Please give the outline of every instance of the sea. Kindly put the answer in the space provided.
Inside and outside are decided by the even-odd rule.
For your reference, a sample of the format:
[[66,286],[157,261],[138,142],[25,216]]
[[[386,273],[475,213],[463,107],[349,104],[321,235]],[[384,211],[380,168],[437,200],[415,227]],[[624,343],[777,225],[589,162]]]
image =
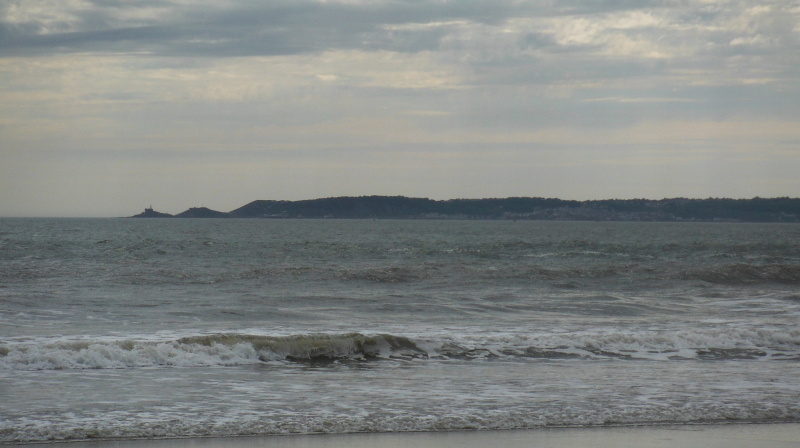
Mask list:
[[511,429],[576,426],[800,422],[800,225],[794,224],[588,222],[428,220],[116,219],[0,219],[0,443],[84,440],[371,432]]

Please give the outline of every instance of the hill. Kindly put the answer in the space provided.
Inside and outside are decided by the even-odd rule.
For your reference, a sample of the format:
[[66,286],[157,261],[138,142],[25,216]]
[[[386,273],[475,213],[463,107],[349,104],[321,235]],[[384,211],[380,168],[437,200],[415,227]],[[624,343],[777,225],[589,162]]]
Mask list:
[[230,217],[230,214],[228,213],[216,211],[205,207],[200,207],[196,208],[191,208],[179,214],[175,215],[175,217],[180,218],[221,218]]
[[[693,199],[679,198],[656,200],[649,199],[577,201],[548,198],[515,197],[507,198],[435,200],[398,196],[363,196],[359,197],[339,197],[294,201],[257,200],[227,213],[204,208],[193,208],[174,216],[181,218],[258,218],[285,219],[291,218],[334,219],[471,219],[548,220],[628,221],[764,222],[800,222],[800,198],[775,198],[729,199],[721,198]],[[139,217],[169,217],[173,216],[146,209]]]

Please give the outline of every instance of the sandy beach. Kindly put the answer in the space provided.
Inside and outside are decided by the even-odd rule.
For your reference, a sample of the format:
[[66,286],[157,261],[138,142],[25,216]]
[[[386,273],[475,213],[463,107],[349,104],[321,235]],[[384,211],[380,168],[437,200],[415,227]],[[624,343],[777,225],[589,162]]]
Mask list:
[[[682,425],[674,426],[579,428],[565,428],[495,431],[418,432],[390,433],[241,437],[146,440],[111,440],[83,441],[67,443],[70,448],[309,448],[391,448],[412,447],[447,448],[482,447],[515,448],[531,447],[542,448],[592,447],[601,448],[683,448],[688,447],[719,448],[773,448],[800,447],[800,423],[779,424]],[[53,447],[53,444],[29,444],[25,447]]]

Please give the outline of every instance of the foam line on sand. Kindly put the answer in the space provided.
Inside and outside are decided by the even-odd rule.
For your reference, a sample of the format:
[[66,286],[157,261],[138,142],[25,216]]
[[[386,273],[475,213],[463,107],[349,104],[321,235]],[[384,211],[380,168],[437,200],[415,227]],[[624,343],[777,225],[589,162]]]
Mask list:
[[[481,448],[490,446],[500,448],[566,448],[585,447],[608,448],[676,448],[680,447],[727,448],[779,448],[800,447],[800,423],[779,424],[682,425],[676,426],[535,429],[531,430],[432,432],[414,433],[388,433],[241,437],[139,440],[113,440],[72,442],[61,446],[72,448],[376,448],[426,447],[433,448]],[[26,448],[43,447],[54,448],[54,444],[29,444]]]

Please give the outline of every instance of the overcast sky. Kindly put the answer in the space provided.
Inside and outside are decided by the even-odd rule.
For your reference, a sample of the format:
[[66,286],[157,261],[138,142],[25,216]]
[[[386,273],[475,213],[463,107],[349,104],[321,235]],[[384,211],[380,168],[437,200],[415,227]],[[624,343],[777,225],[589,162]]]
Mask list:
[[126,216],[148,207],[173,214],[198,205],[226,212],[259,198],[292,200],[334,196],[400,195],[438,199],[525,196],[589,199],[622,198],[800,196],[800,1],[635,0],[491,1],[375,0],[309,1],[229,0],[0,0],[0,216]]

